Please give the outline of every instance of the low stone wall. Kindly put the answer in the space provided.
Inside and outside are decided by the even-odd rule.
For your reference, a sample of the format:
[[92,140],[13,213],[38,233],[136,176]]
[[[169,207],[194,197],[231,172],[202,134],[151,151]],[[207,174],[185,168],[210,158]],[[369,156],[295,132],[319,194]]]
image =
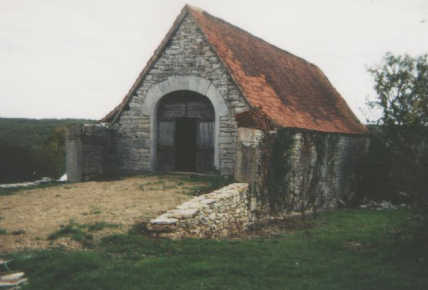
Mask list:
[[66,141],[66,171],[69,181],[76,182],[87,180],[108,175],[110,170],[109,159],[111,147],[111,130],[102,124],[87,124],[83,125],[75,125],[67,128]]
[[157,233],[160,237],[179,238],[191,237],[196,238],[217,238],[228,237],[234,234],[239,233],[247,229],[253,222],[249,204],[248,193],[248,184],[244,183],[235,183],[215,191],[195,198],[180,205],[176,208],[150,221],[147,228],[153,233]]

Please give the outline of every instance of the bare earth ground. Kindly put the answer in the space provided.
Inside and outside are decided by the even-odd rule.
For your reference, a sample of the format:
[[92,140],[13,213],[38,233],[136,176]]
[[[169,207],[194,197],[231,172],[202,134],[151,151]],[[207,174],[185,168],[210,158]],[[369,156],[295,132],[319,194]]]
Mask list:
[[41,189],[23,190],[8,196],[0,196],[0,228],[6,230],[8,234],[0,236],[0,253],[31,248],[44,248],[61,245],[70,248],[79,247],[78,243],[67,238],[58,239],[54,242],[47,240],[48,235],[60,229],[60,225],[67,225],[72,221],[79,224],[93,224],[97,222],[105,222],[119,225],[119,227],[105,229],[97,233],[95,239],[116,232],[125,232],[135,223],[147,220],[175,207],[179,204],[191,198],[188,193],[192,188],[205,184],[186,181],[181,176],[142,176],[140,177],[132,177],[117,181],[88,182],[60,185]]

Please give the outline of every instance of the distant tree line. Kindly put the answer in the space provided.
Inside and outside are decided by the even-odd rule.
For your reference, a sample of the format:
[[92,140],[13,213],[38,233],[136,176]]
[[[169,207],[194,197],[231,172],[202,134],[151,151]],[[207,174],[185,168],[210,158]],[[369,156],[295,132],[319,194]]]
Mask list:
[[16,182],[32,180],[44,177],[59,178],[65,171],[65,127],[72,124],[94,122],[90,120],[70,119],[61,120],[49,119],[40,120],[28,119],[12,119],[0,118],[0,183]]

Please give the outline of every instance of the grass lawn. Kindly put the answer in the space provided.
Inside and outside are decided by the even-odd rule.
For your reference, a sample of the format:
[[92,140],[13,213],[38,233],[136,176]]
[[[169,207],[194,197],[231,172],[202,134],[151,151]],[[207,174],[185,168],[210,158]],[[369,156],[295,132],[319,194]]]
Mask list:
[[411,214],[408,209],[382,211],[366,210],[342,210],[320,214],[312,228],[292,231],[278,236],[244,240],[187,240],[175,241],[160,239],[150,239],[135,231],[106,237],[90,250],[65,251],[60,249],[13,253],[7,257],[16,259],[9,266],[14,269],[26,272],[30,282],[24,289],[187,289],[337,289],[428,289],[428,246],[413,244],[403,237],[403,225]]

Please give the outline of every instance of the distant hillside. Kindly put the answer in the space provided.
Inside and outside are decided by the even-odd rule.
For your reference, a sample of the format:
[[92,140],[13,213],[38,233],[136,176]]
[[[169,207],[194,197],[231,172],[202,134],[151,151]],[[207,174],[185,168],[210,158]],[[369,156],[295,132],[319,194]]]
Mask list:
[[3,143],[14,146],[18,146],[30,149],[39,149],[50,136],[55,128],[64,127],[68,125],[75,124],[89,123],[94,122],[94,120],[80,119],[35,119],[13,118],[0,118],[0,142]]
[[65,127],[74,124],[91,123],[95,120],[73,119],[29,119],[7,118],[0,118],[0,183],[30,180],[44,176],[57,178],[64,173],[65,163]]

